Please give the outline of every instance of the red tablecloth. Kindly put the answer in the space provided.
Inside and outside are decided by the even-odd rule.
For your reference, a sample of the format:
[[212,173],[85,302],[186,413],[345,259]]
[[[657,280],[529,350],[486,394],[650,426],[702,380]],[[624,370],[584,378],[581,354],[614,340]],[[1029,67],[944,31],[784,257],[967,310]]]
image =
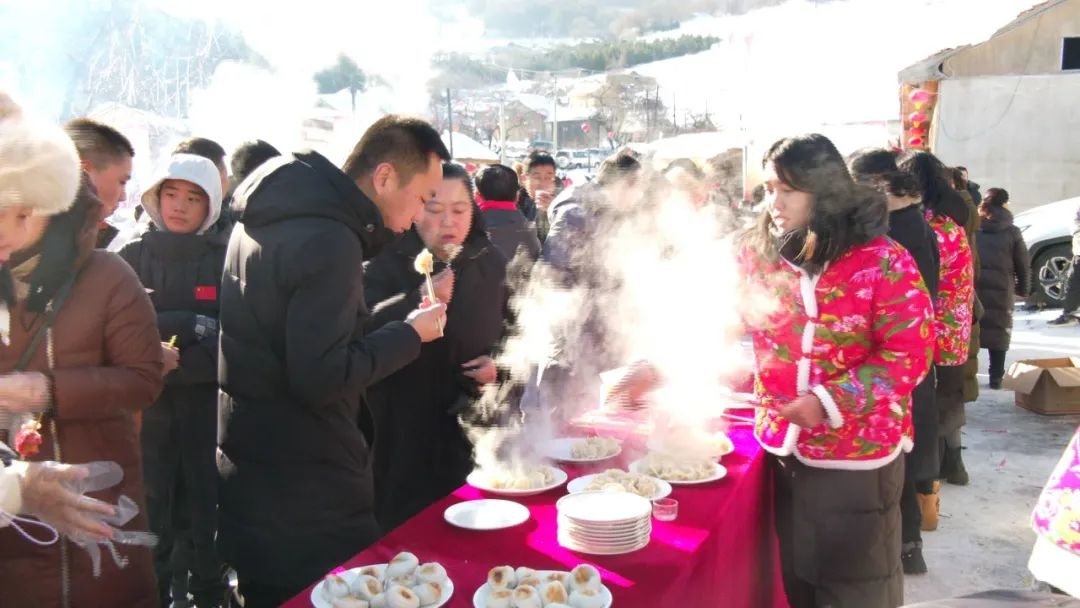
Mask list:
[[[526,566],[537,569],[568,570],[579,563],[595,564],[613,595],[615,608],[720,608],[786,608],[772,523],[771,494],[764,454],[747,428],[730,431],[737,451],[723,459],[729,475],[721,481],[701,486],[676,486],[671,496],[679,501],[678,519],[669,523],[654,520],[651,542],[645,549],[629,555],[605,557],[577,554],[558,546],[555,501],[565,494],[565,487],[534,497],[517,499],[529,508],[532,517],[525,524],[507,530],[484,532],[461,530],[443,521],[443,511],[456,502],[486,497],[481,491],[466,485],[396,529],[376,544],[342,565],[342,569],[387,562],[400,551],[415,552],[422,562],[440,562],[447,570],[456,588],[448,608],[470,608],[475,590],[485,583],[488,571],[496,565]],[[310,608],[310,587],[284,605],[288,608]],[[597,471],[574,467],[565,467],[571,478]]]

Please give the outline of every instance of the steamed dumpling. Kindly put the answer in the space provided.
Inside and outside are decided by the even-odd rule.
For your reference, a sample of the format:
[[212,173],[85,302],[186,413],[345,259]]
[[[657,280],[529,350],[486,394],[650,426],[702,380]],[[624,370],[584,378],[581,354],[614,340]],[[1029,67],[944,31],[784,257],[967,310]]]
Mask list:
[[386,592],[387,602],[387,608],[420,608],[420,601],[417,595],[407,588],[399,586],[393,586]]
[[389,591],[391,587],[398,586],[410,589],[418,584],[417,578],[412,574],[404,575],[388,578],[384,581],[384,587],[386,591]]
[[485,608],[513,608],[512,605],[513,592],[508,589],[500,589],[498,590],[493,590],[488,596],[485,604]]
[[598,591],[587,589],[580,589],[570,593],[569,602],[572,608],[603,608],[604,602]]
[[441,583],[445,582],[448,578],[447,572],[441,564],[435,563],[429,563],[420,566],[416,571],[415,575],[419,583],[429,583],[427,582]]
[[353,598],[355,597],[345,597],[343,598],[336,598],[331,603],[332,608],[370,608],[369,602],[364,600]]
[[334,599],[348,596],[350,592],[349,584],[341,577],[336,575],[328,575],[324,582],[322,594],[325,600],[329,602]]
[[599,591],[601,584],[601,578],[599,573],[594,566],[583,564],[574,568],[570,573],[571,581],[570,587],[575,590],[588,589],[588,590]]
[[418,597],[422,606],[426,606],[438,603],[442,595],[443,589],[442,583],[434,582],[426,582],[412,588],[412,592]]
[[517,582],[517,586],[530,586],[538,589],[545,583],[536,575],[529,575],[523,578],[518,576]]
[[361,599],[368,601],[383,591],[383,586],[381,581],[373,576],[361,574],[348,586],[351,594]]
[[388,599],[386,593],[380,593],[371,599],[369,603],[369,608],[387,608]]
[[416,555],[408,552],[403,552],[395,556],[388,565],[385,574],[385,578],[393,578],[405,575],[411,575],[419,566],[419,561]]
[[558,581],[550,581],[539,588],[541,598],[546,606],[555,603],[566,603],[568,600],[568,594],[564,585]]
[[527,585],[517,586],[513,593],[513,601],[515,608],[543,608],[543,602],[536,588]]
[[569,590],[571,587],[571,579],[570,574],[563,572],[551,572],[545,577],[545,581],[557,581],[563,584],[564,588]]
[[518,581],[531,577],[538,577],[538,573],[536,570],[526,567],[520,567],[515,570],[516,577]]
[[381,581],[385,578],[387,567],[387,565],[375,565],[362,568],[359,572],[360,575],[373,577]]
[[491,588],[496,590],[503,589],[511,589],[515,587],[517,583],[515,572],[510,566],[499,566],[489,570],[488,583]]

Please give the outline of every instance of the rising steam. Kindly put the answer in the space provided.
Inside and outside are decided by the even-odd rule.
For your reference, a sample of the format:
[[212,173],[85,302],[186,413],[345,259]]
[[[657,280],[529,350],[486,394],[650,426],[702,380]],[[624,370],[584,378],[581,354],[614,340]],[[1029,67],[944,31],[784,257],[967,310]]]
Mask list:
[[[574,374],[596,387],[599,373],[640,359],[651,361],[665,381],[651,396],[650,416],[658,434],[698,427],[717,417],[725,401],[725,383],[750,371],[751,359],[740,342],[743,319],[749,314],[758,319],[776,309],[774,301],[763,294],[747,293],[739,282],[734,253],[737,222],[730,212],[716,205],[695,206],[686,190],[672,187],[662,177],[650,170],[635,184],[617,183],[605,188],[601,195],[612,204],[598,225],[603,227],[576,250],[577,264],[589,267],[588,280],[568,289],[558,273],[540,263],[526,281],[516,286],[517,333],[508,338],[498,363],[511,371],[511,382],[488,390],[478,407],[488,413],[511,410],[524,391],[523,415],[500,427],[464,423],[474,443],[478,468],[518,468],[539,459],[532,451],[545,439],[554,436],[565,423],[602,405],[596,390],[581,390],[557,397],[534,391],[536,366],[554,357],[575,361]],[[602,350],[588,336],[605,335]],[[559,343],[570,349],[559,354],[552,348]]]

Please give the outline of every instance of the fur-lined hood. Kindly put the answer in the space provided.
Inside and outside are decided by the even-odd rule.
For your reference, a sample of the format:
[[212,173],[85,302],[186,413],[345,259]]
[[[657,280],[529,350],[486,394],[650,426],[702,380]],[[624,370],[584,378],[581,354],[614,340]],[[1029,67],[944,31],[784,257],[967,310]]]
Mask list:
[[81,172],[79,156],[70,137],[59,127],[24,117],[20,109],[7,95],[0,93],[0,208],[23,206],[31,208],[35,214],[52,216],[65,211],[71,207],[80,184]]

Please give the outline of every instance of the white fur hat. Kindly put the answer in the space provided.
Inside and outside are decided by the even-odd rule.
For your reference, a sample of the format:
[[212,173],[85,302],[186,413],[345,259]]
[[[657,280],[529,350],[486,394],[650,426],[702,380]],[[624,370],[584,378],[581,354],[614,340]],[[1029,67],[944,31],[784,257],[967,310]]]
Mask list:
[[72,204],[81,181],[81,168],[78,154],[70,137],[58,126],[33,121],[23,116],[20,107],[7,95],[0,91],[0,208],[23,206],[31,208],[35,214],[52,215],[66,211]]

